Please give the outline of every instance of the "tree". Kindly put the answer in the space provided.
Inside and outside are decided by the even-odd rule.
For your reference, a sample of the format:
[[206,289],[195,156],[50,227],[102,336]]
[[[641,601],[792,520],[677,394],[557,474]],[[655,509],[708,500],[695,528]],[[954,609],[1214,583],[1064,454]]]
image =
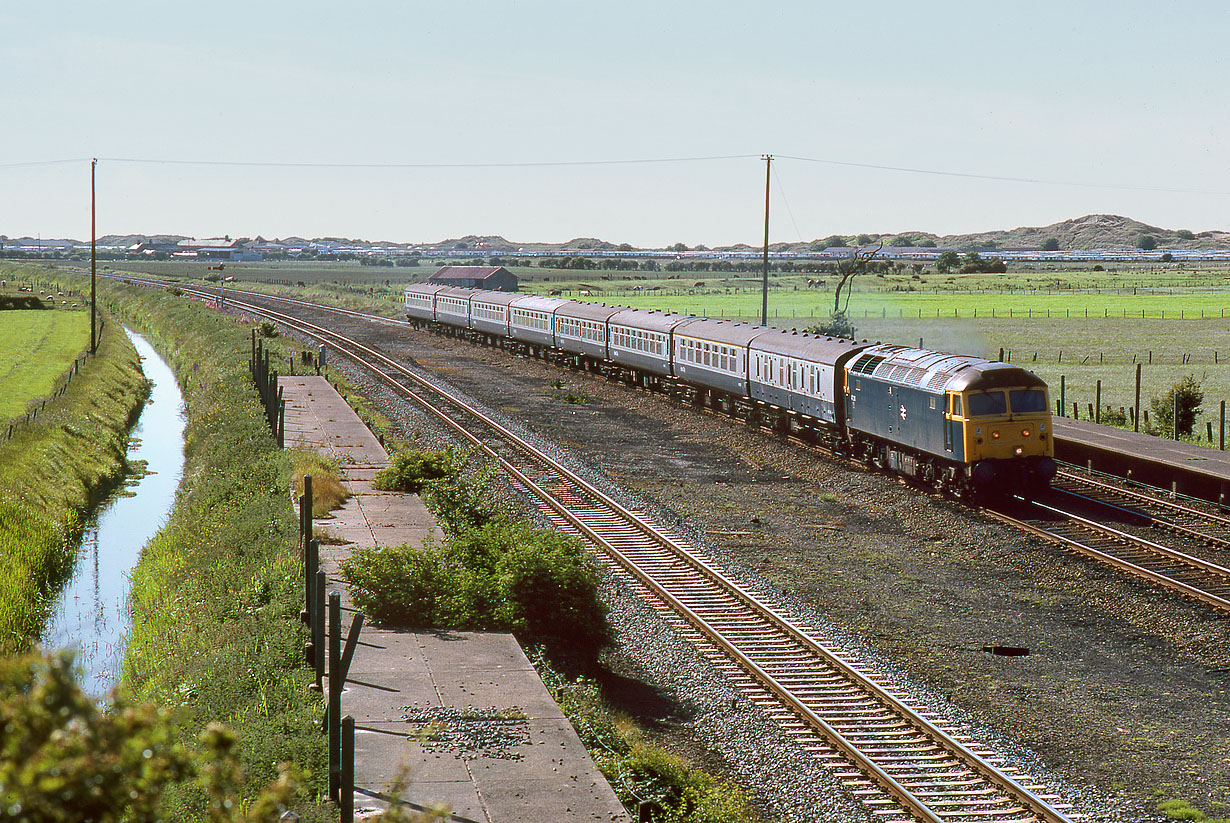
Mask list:
[[1169,252],[1165,252],[1161,257],[1161,262],[1167,263],[1173,262],[1174,256]]
[[[844,318],[850,297],[850,290],[846,288],[851,282],[853,278],[866,271],[870,262],[883,249],[883,241],[875,249],[863,250],[856,250],[851,258],[840,263],[837,268],[838,282],[835,289],[833,315],[841,314]],[[846,290],[846,306],[842,305],[841,298],[843,290]]]
[[[1177,431],[1179,436],[1188,436],[1192,434],[1196,418],[1200,412],[1204,396],[1201,382],[1193,375],[1189,374],[1172,385],[1165,395],[1151,399],[1153,433],[1165,436]],[[1176,410],[1178,414],[1176,427]]]
[[825,247],[838,248],[843,248],[847,247],[847,241],[843,236],[835,235],[825,238],[824,243]]
[[1137,239],[1135,243],[1136,248],[1147,251],[1155,249],[1157,245],[1156,240],[1153,236],[1146,234],[1142,234]]
[[671,251],[679,252],[683,252],[689,250],[685,243],[679,242],[670,247]]
[[863,246],[868,245],[872,242],[872,238],[868,235],[864,234],[860,234],[856,239],[855,243],[859,246]]
[[961,258],[959,253],[954,250],[949,250],[940,254],[936,261],[936,268],[939,273],[948,273],[953,269],[961,265]]
[[890,240],[889,245],[893,247],[914,247],[914,242],[910,237],[903,235],[897,235]]
[[1193,240],[1196,236],[1189,230],[1183,229],[1176,232],[1177,237],[1182,240]]
[[1044,251],[1053,252],[1060,250],[1060,244],[1058,239],[1054,237],[1047,237],[1042,243],[1040,248]]

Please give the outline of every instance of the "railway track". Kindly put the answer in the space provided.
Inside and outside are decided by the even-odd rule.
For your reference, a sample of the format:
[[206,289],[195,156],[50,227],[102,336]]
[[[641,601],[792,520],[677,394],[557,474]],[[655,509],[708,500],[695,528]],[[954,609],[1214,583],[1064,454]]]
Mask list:
[[[1174,549],[1057,507],[1017,498],[1019,503],[1036,508],[1034,515],[1015,516],[1002,510],[982,509],[988,516],[1062,546],[1066,550],[1110,566],[1230,615],[1230,569],[1180,550]],[[1230,519],[1153,495],[1100,482],[1066,470],[1058,476],[1056,485],[1059,490],[1109,506],[1135,522],[1230,551]],[[287,297],[234,291],[230,294],[261,298],[314,310],[324,310],[367,322],[398,326],[409,326],[403,321]],[[786,439],[801,448],[841,459],[814,444],[789,434]],[[714,409],[702,408],[705,413],[747,425],[746,421]],[[207,299],[217,299],[217,293],[212,289],[188,289]],[[136,282],[164,285],[161,281],[124,278]],[[781,434],[762,427],[755,427],[775,437]]]
[[[986,509],[989,516],[1058,544],[1068,551],[1093,559],[1224,613],[1230,615],[1230,568],[1104,522],[1128,520],[1133,525],[1155,527],[1178,534],[1184,539],[1230,547],[1230,542],[1211,534],[1108,501],[1104,496],[1092,497],[1061,487],[1044,502],[1014,495],[1017,506],[1010,511]],[[1112,510],[1103,522],[1073,510],[1091,505]],[[1205,518],[1203,513],[1182,507],[1194,518]]]
[[1068,808],[1031,779],[943,727],[888,688],[869,665],[810,626],[798,624],[755,592],[755,588],[719,568],[712,560],[642,512],[625,507],[486,414],[376,350],[334,332],[265,307],[231,298],[233,306],[265,317],[329,345],[379,376],[401,395],[417,403],[500,465],[560,529],[581,536],[599,559],[652,601],[654,607],[696,641],[704,653],[808,750],[831,765],[842,785],[880,820],[979,823],[1010,821],[1069,821]]

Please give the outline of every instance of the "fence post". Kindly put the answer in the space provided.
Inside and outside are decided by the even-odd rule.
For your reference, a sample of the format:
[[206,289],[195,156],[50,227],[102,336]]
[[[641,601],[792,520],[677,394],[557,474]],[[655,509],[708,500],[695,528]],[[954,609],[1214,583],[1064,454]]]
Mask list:
[[1060,375],[1060,402],[1061,416],[1064,416],[1064,410],[1066,410],[1066,375]]
[[314,660],[316,690],[322,690],[325,673],[326,640],[325,635],[325,607],[327,582],[325,572],[318,570],[315,576],[315,582],[313,588],[313,634],[316,652]]
[[1101,407],[1102,409],[1101,398],[1101,381],[1100,379],[1096,381],[1095,396],[1095,406],[1096,410],[1094,416],[1094,422],[1100,425]]
[[1226,412],[1226,401],[1224,400],[1220,402],[1220,418],[1219,449],[1224,451],[1225,449]]
[[1134,431],[1139,432],[1140,428],[1141,408],[1140,409],[1141,393],[1141,379],[1142,363],[1136,362],[1135,385],[1135,403],[1134,426]]
[[328,629],[329,679],[328,709],[329,787],[330,798],[336,803],[340,801],[340,723],[341,693],[343,685],[340,668],[340,592],[330,592],[328,600]]
[[347,715],[342,721],[342,744],[340,800],[340,823],[353,823],[354,817],[354,792],[355,722],[353,716]]
[[1179,408],[1179,399],[1178,392],[1176,392],[1173,397],[1172,416],[1172,439],[1177,441],[1179,438],[1179,422],[1178,418]]

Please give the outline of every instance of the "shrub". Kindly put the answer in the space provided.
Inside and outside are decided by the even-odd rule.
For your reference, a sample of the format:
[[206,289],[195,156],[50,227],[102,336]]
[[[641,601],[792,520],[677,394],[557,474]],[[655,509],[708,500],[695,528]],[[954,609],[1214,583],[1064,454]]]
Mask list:
[[480,527],[504,517],[507,513],[503,507],[493,502],[490,488],[491,482],[498,470],[494,464],[488,463],[469,475],[464,472],[468,462],[468,454],[448,450],[448,467],[443,477],[428,482],[424,487],[426,504],[431,508],[444,532],[453,537],[470,528]]
[[549,691],[577,731],[580,738],[625,805],[633,808],[642,801],[652,801],[661,807],[651,819],[665,823],[736,823],[759,820],[752,807],[750,795],[737,785],[717,779],[664,750],[647,744],[621,729],[604,702],[595,681],[584,678],[568,679],[531,651],[531,658]]
[[276,326],[272,321],[264,320],[259,323],[257,327],[257,333],[264,338],[277,338],[279,333]]
[[439,608],[442,592],[448,589],[442,584],[443,572],[440,555],[429,546],[417,549],[403,545],[396,547],[357,547],[342,564],[343,573],[350,584],[351,595],[357,607],[379,622],[417,628],[439,627]]
[[555,658],[571,666],[590,665],[610,637],[605,608],[598,595],[598,576],[576,539],[525,524],[500,520],[467,529],[438,548],[429,542],[421,550],[406,546],[359,549],[341,565],[357,607],[381,622],[419,628],[445,628],[512,631],[523,644],[544,644]]
[[1189,374],[1172,385],[1165,395],[1152,398],[1150,402],[1153,420],[1150,429],[1151,433],[1167,436],[1176,430],[1175,421],[1175,413],[1177,407],[1177,433],[1181,436],[1191,436],[1204,397],[1201,382]]
[[454,467],[453,461],[448,451],[415,450],[396,451],[391,459],[391,465],[376,474],[373,483],[374,489],[419,494],[429,481],[445,478]]
[[844,312],[838,311],[831,314],[828,322],[807,327],[804,331],[815,335],[837,337],[849,339],[853,339],[857,329]]
[[219,724],[211,724],[198,738],[202,748],[195,752],[181,743],[180,729],[168,710],[149,703],[133,703],[120,696],[105,709],[83,694],[74,673],[71,652],[54,656],[28,655],[0,660],[0,728],[7,729],[0,745],[0,807],[15,819],[41,823],[56,823],[83,820],[149,823],[162,820],[161,800],[165,789],[183,783],[193,783],[210,801],[212,822],[225,823],[271,820],[293,800],[300,778],[284,764],[279,777],[252,800],[242,797],[242,776],[236,749],[237,736]]

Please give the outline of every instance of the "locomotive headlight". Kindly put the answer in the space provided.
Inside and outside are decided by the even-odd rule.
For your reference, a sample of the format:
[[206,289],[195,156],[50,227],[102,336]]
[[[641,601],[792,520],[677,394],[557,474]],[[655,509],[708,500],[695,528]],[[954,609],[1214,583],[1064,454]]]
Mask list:
[[1023,448],[1019,446],[1015,448],[1015,454],[1020,457],[1023,453]]
[[997,431],[992,431],[991,434],[992,439],[999,439],[1000,435],[999,431],[995,430]]
[[1029,437],[1031,433],[1030,429],[1026,428],[1024,429],[1023,429],[1021,433],[1023,437]]

